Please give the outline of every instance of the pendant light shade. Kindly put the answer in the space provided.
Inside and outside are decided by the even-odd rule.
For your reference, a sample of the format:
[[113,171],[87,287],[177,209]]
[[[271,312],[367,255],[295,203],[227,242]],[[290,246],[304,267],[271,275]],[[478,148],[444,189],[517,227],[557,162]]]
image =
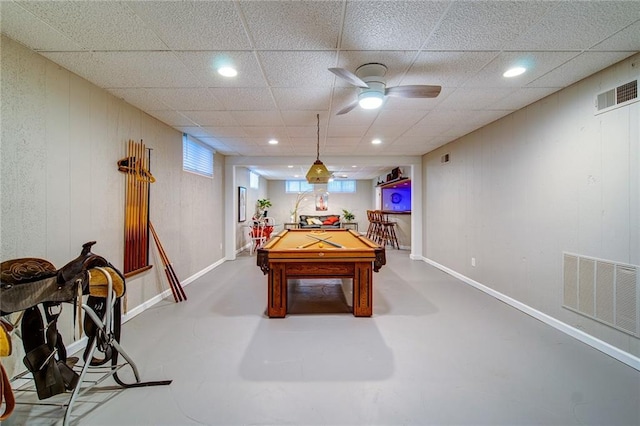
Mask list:
[[331,178],[332,178],[332,174],[326,167],[319,158],[319,114],[317,114],[317,158],[310,168],[306,175],[307,182],[311,184],[323,184],[328,183]]

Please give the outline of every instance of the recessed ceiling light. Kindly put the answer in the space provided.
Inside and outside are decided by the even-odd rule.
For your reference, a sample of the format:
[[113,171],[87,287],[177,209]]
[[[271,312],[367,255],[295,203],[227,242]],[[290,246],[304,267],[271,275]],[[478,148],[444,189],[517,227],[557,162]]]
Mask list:
[[374,139],[370,142],[373,144],[378,145],[376,144],[380,144],[383,142],[379,139]]
[[353,165],[350,167],[355,168],[357,167],[357,165]]
[[235,68],[229,66],[219,67],[218,72],[219,74],[226,77],[233,77],[237,76],[237,72]]
[[289,168],[293,168],[295,166],[291,165],[286,166]]
[[514,77],[522,74],[526,72],[526,68],[518,66],[519,67],[514,67],[509,69],[503,73],[503,77]]
[[274,139],[270,139],[268,143],[272,145],[274,145],[278,144],[278,140]]

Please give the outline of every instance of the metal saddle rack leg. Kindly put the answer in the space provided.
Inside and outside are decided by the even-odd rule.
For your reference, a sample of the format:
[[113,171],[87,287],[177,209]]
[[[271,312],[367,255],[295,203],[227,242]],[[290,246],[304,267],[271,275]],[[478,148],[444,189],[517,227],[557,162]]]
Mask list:
[[[136,364],[124,350],[118,341],[114,332],[114,308],[116,305],[116,298],[113,289],[113,282],[111,276],[108,271],[101,267],[96,267],[92,270],[96,270],[104,275],[107,281],[106,307],[104,317],[102,320],[90,305],[82,304],[82,308],[85,313],[96,326],[96,337],[90,340],[90,347],[86,353],[84,364],[80,372],[78,384],[74,389],[68,403],[65,413],[63,424],[65,426],[69,425],[72,411],[77,398],[81,394],[83,390],[87,390],[91,387],[82,388],[82,384],[89,369],[93,367],[91,362],[98,348],[99,339],[103,339],[100,344],[104,347],[107,346],[111,349],[112,364],[110,370],[104,375],[103,380],[110,376],[114,376],[114,380],[124,388],[163,385],[171,384],[171,380],[148,382],[141,382]],[[121,381],[117,375],[118,370],[128,365],[133,371],[136,382],[132,384],[127,384]],[[127,362],[119,365],[117,363],[118,354],[122,356]]]

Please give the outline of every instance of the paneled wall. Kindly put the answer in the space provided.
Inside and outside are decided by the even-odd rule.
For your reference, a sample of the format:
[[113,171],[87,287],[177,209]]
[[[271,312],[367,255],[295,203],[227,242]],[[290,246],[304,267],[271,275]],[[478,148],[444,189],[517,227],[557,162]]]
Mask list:
[[[0,258],[37,257],[46,258],[59,268],[78,255],[83,242],[95,240],[94,252],[103,255],[117,267],[123,268],[123,251],[125,176],[117,170],[117,161],[126,156],[126,141],[142,139],[152,150],[151,169],[157,181],[151,185],[150,216],[179,278],[184,280],[222,259],[223,223],[223,195],[224,157],[216,154],[214,179],[182,172],[182,137],[180,133],[99,88],[7,38],[2,37],[1,60],[1,175]],[[130,311],[168,288],[157,252],[152,241],[150,263],[160,265],[128,281],[126,305]],[[66,343],[72,342],[71,309],[67,309],[61,324]]]
[[[640,343],[638,339],[563,308],[563,251],[635,265],[640,263],[640,102],[598,115],[593,114],[595,94],[640,77],[640,54],[635,56],[594,75],[424,156],[424,216],[423,251],[425,257],[631,354],[640,357]],[[441,163],[441,156],[449,153],[450,163]]]

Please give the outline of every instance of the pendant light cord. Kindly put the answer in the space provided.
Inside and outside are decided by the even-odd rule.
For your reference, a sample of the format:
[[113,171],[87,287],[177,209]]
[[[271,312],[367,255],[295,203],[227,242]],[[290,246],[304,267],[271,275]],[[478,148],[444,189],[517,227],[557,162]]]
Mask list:
[[317,161],[319,161],[319,114],[317,114]]

